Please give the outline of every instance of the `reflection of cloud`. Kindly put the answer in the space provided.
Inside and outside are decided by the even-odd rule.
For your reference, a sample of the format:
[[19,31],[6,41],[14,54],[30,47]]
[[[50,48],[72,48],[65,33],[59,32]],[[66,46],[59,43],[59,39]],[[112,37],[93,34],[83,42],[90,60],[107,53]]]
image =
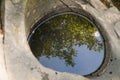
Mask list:
[[93,35],[96,37],[100,37],[100,34],[97,30]]
[[43,66],[44,64],[44,66],[52,69],[55,70],[62,72],[68,72],[76,74],[85,75],[89,74],[95,71],[99,68],[103,61],[104,57],[104,50],[101,51],[101,53],[94,51],[89,50],[87,49],[87,45],[84,45],[80,47],[78,46],[74,46],[74,49],[78,51],[78,54],[77,55],[72,57],[73,61],[74,59],[75,65],[74,67],[70,66],[66,66],[66,64],[65,60],[59,58],[59,56],[54,57],[50,56],[50,58],[48,58],[44,56],[39,57],[39,61],[40,61]]

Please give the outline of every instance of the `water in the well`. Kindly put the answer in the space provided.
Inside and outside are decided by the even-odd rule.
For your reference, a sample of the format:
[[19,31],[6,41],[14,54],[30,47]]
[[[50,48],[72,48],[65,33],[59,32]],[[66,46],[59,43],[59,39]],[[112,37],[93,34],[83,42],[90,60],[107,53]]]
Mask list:
[[96,71],[101,65],[104,59],[104,55],[105,51],[104,50],[104,44],[103,39],[101,35],[95,25],[94,26],[91,22],[84,18],[84,17],[72,14],[64,14],[52,18],[38,25],[36,29],[32,32],[29,38],[29,44],[31,49],[33,53],[42,65],[51,69],[56,70],[62,72],[67,72],[82,75],[86,75]]

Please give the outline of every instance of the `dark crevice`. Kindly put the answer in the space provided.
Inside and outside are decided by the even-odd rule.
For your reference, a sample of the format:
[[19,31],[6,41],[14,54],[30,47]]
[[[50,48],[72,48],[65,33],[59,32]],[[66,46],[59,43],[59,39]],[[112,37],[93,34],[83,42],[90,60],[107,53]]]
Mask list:
[[99,0],[108,8],[112,7],[111,6],[111,1],[103,0]]
[[76,7],[81,8],[82,10],[82,6],[77,3],[73,0],[70,1],[73,3],[75,3]]
[[113,6],[115,6],[119,11],[120,9],[120,0],[99,0],[108,8],[109,8]]
[[120,0],[111,0],[112,4],[119,10],[120,10]]
[[1,0],[0,2],[0,35],[2,33],[2,29],[1,20]]
[[113,72],[109,72],[110,76],[112,73]]
[[[85,0],[81,0],[84,2],[81,4],[89,4],[91,7],[96,8],[89,2],[91,1]],[[73,4],[74,2],[77,7],[82,9],[82,6],[73,0],[71,0],[71,1]],[[63,0],[59,0],[61,3],[67,7],[72,11],[73,11]]]
[[4,59],[5,69],[7,73],[7,65],[6,60],[6,56],[4,50],[5,52],[4,45],[4,33],[3,29],[2,18],[3,18],[2,15],[4,12],[3,11],[3,7],[5,7],[4,3],[5,1],[4,0],[0,0],[0,35],[3,35],[3,41],[2,39],[3,43],[3,49]]
[[90,0],[81,0],[85,3],[83,4],[88,4],[94,8],[96,8],[91,4]]
[[0,1],[0,34],[4,35],[3,34],[3,30],[2,23],[2,9],[1,11],[2,7],[2,1]]
[[59,1],[69,9],[72,11],[73,11],[64,1],[60,0]]
[[120,39],[120,36],[114,28],[114,31],[118,39]]

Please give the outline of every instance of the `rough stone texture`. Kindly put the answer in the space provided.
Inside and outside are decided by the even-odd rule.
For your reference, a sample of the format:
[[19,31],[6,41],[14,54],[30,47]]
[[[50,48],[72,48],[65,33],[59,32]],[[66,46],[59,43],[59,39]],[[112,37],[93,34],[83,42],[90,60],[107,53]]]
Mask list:
[[3,50],[3,33],[2,35],[0,30],[0,80],[8,80],[8,78],[6,70],[6,65],[4,57],[5,57]]
[[12,1],[6,0],[5,3],[5,21],[4,25],[5,32],[4,47],[4,51],[6,63],[7,72],[9,80],[72,80],[74,79],[89,80],[81,76],[69,74],[67,73],[59,73],[59,71],[57,75],[56,76],[55,71],[48,69],[42,66],[32,54],[28,46],[27,41],[25,29],[25,13],[24,15],[26,5],[26,1],[21,0],[16,2],[15,0],[10,0]]
[[120,30],[119,32],[120,28],[120,22],[119,20],[116,24],[115,22],[115,26],[114,29],[116,34],[119,39],[120,39]]
[[34,24],[35,23],[44,16],[53,11],[58,9],[59,8],[75,8],[82,9],[92,14],[96,21],[97,21],[102,25],[101,29],[102,29],[104,34],[107,38],[107,42],[109,43],[110,47],[110,52],[112,56],[111,60],[110,65],[106,67],[106,71],[101,75],[99,77],[95,76],[94,77],[90,77],[91,80],[120,80],[120,66],[119,68],[120,60],[120,26],[119,28],[120,22],[119,24],[120,18],[120,12],[114,7],[112,7],[108,9],[98,0],[91,0],[91,1],[87,3],[83,2],[83,0],[5,0],[5,4],[4,2],[5,8],[4,19],[2,19],[4,23],[4,34],[5,32],[4,39],[4,47],[3,44],[3,35],[0,35],[0,80],[49,80],[88,80],[88,79],[79,75],[76,75],[67,73],[63,73],[59,72],[43,67],[36,59],[32,54],[32,53],[29,48],[27,41],[27,37],[30,31],[30,30]]

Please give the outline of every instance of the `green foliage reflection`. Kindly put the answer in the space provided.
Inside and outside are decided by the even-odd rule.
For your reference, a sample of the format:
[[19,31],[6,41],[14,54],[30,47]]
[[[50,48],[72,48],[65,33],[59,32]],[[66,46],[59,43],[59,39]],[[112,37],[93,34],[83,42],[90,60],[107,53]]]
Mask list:
[[81,47],[82,45],[86,45],[89,50],[99,51],[100,52],[103,48],[103,42],[98,40],[94,35],[94,34],[97,30],[95,26],[94,26],[87,20],[82,17],[70,14],[65,14],[56,17],[46,22],[39,27],[32,36],[29,43],[31,48],[31,49],[36,57],[45,56],[48,58],[54,57],[58,57],[63,60],[65,60],[66,65],[69,65],[73,67],[75,64],[74,60],[73,59],[74,56],[77,56],[78,52],[78,51],[75,50],[74,46],[78,46]]

